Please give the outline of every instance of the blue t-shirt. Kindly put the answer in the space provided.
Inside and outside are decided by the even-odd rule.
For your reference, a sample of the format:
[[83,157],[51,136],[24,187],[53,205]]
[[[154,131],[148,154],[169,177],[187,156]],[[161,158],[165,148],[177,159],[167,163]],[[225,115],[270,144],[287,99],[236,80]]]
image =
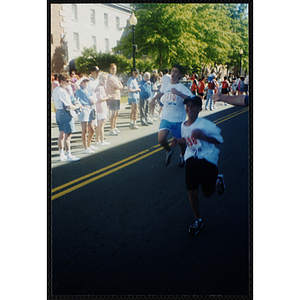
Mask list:
[[[128,90],[130,86],[133,89],[138,89],[139,87],[138,83],[136,78],[132,77],[130,77],[127,82],[127,83]],[[139,92],[132,92],[134,93],[129,93],[128,95],[128,99],[138,99],[139,97]]]
[[143,79],[139,84],[140,90],[141,88],[140,96],[141,98],[145,98],[147,99],[151,97],[151,89],[152,91],[151,82],[149,81],[147,82]]
[[83,105],[87,105],[87,106],[91,105],[90,100],[91,96],[92,96],[88,89],[87,88],[87,93],[81,86],[76,92],[76,97],[79,98],[80,103]]

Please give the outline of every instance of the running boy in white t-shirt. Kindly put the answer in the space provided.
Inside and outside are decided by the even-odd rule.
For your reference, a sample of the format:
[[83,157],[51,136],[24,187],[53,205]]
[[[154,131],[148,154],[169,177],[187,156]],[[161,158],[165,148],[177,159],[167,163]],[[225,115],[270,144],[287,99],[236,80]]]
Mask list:
[[[164,95],[161,101],[163,103],[163,107],[161,117],[161,122],[159,128],[158,136],[158,140],[161,145],[166,151],[164,162],[165,167],[169,164],[171,157],[173,153],[173,149],[168,145],[167,137],[170,132],[172,132],[174,138],[181,138],[181,126],[182,122],[186,119],[186,116],[183,102],[186,97],[193,95],[190,90],[180,83],[180,79],[182,75],[183,70],[181,65],[175,64],[171,70],[171,82],[169,83],[163,84],[161,90],[153,98],[150,103],[151,107],[154,105],[156,100],[160,98]],[[181,152],[179,166],[182,167],[184,166],[184,158],[185,144],[180,144]]]
[[186,172],[185,181],[188,192],[190,204],[195,218],[195,223],[189,227],[189,234],[196,235],[203,226],[203,220],[200,216],[199,207],[198,192],[199,184],[201,186],[204,197],[210,197],[217,189],[219,194],[224,194],[225,186],[223,175],[218,174],[218,158],[219,150],[214,146],[223,142],[220,129],[212,122],[204,118],[199,118],[198,115],[202,109],[202,101],[199,95],[185,98],[184,103],[186,105],[185,109],[188,119],[181,126],[182,139],[173,138],[172,142],[172,146],[186,144],[187,147],[185,153],[184,158],[186,162]]

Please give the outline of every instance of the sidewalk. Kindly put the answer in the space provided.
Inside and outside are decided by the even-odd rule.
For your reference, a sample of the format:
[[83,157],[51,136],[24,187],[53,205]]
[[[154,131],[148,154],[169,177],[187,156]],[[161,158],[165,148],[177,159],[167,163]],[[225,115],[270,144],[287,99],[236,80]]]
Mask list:
[[[105,141],[112,143],[107,146],[100,146],[93,142],[92,141],[92,145],[98,148],[95,152],[96,153],[107,150],[107,149],[118,146],[123,144],[158,132],[160,121],[156,112],[155,117],[159,120],[153,122],[153,125],[146,126],[142,126],[138,117],[137,125],[139,126],[139,130],[131,130],[129,127],[131,107],[127,104],[121,104],[121,108],[119,112],[119,116],[117,120],[117,128],[122,132],[117,136],[109,136],[110,128],[110,123],[108,119],[106,120],[105,129]],[[59,133],[55,118],[55,114],[53,111],[51,114],[51,162],[52,168],[59,166],[63,164],[69,164],[69,162],[63,162],[59,161],[59,153],[57,143]],[[75,131],[72,135],[71,140],[71,149],[72,155],[80,158],[84,158],[94,154],[83,154],[83,145],[81,139],[81,125],[76,116],[75,121]],[[203,109],[200,115],[203,117],[232,107],[231,105],[223,106],[218,102],[217,107],[214,111],[209,111],[204,110],[204,104]]]

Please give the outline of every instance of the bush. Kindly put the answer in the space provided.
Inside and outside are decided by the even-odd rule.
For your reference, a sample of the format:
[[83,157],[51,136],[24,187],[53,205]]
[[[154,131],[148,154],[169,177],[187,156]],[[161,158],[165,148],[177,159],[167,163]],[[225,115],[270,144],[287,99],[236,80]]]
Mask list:
[[[133,63],[133,59],[128,59],[123,56],[118,54],[98,53],[92,48],[84,48],[82,54],[83,55],[75,59],[75,63],[78,73],[89,74],[92,67],[97,65],[100,69],[105,72],[109,72],[109,68],[111,63],[115,63],[117,65],[118,73],[126,74],[130,74],[132,69]],[[144,72],[146,71],[151,72],[155,67],[154,63],[151,59],[148,58],[144,59],[136,59],[136,66],[139,70]]]

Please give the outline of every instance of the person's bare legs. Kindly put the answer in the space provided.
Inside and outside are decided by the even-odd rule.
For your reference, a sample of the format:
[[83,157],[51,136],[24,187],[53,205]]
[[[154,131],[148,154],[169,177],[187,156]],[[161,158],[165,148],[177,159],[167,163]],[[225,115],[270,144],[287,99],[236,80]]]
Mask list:
[[88,122],[88,135],[87,142],[87,146],[89,149],[91,145],[91,141],[94,133],[95,132],[93,122]]
[[162,130],[158,132],[158,141],[163,148],[168,152],[172,151],[171,150],[171,149],[168,143],[167,139],[168,133],[169,135],[169,130],[165,130],[167,129],[163,130]]
[[82,132],[82,133],[81,137],[84,148],[85,151],[88,148],[87,143],[87,138],[86,138],[88,126],[88,122],[81,122]]

